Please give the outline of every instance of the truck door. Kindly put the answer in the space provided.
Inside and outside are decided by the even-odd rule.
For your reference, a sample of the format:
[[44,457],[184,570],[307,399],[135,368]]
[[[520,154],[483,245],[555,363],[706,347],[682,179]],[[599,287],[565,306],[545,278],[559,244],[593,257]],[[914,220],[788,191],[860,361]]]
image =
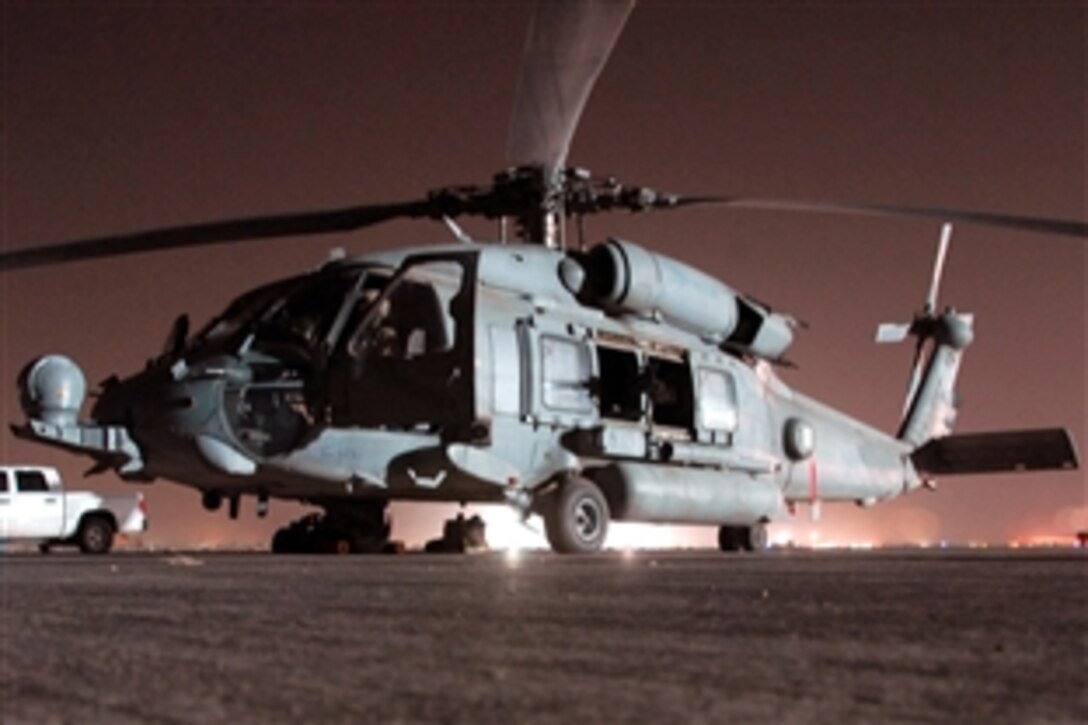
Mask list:
[[36,470],[14,470],[14,489],[9,514],[8,535],[13,538],[21,537],[30,538],[50,538],[60,536],[62,532],[63,516],[63,496],[61,492],[51,489],[44,473]]
[[0,470],[0,540],[9,537],[9,523],[10,511],[12,507],[12,497],[11,486],[7,472]]

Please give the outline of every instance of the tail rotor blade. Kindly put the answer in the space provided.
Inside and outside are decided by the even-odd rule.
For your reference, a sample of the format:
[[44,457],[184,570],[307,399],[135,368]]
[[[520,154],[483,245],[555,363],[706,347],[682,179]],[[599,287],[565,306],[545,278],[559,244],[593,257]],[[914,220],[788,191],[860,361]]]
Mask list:
[[876,342],[881,344],[888,343],[899,343],[906,339],[910,332],[912,326],[908,323],[883,323],[878,326],[876,336]]
[[905,416],[909,413],[909,409],[915,398],[922,379],[922,370],[924,362],[922,354],[927,338],[920,335],[915,348],[915,352],[912,364],[912,370],[903,409],[903,415]]
[[953,225],[947,222],[942,225],[941,236],[935,261],[929,291],[923,311],[924,314],[932,314],[936,309],[940,283],[943,275],[943,269],[953,229]]

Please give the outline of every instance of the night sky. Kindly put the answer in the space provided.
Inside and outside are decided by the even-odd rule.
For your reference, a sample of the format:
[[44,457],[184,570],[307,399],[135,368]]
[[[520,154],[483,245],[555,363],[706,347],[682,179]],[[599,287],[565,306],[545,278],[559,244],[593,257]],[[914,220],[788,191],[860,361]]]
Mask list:
[[[507,126],[530,5],[450,2],[431,3],[3,4],[2,242],[9,249],[194,221],[419,197],[440,185],[484,182],[503,167]],[[588,105],[572,148],[571,163],[668,191],[935,206],[1073,219],[1086,216],[1085,9],[1079,2],[1030,7],[909,3],[811,6],[669,2],[637,7]],[[703,210],[590,219],[590,238],[618,235],[684,260],[809,323],[790,352],[800,369],[781,372],[789,385],[884,429],[896,427],[908,376],[910,345],[877,347],[871,340],[878,322],[907,320],[923,301],[940,225],[928,222]],[[21,422],[15,379],[22,365],[40,354],[59,351],[79,361],[91,383],[134,372],[160,351],[173,318],[186,311],[198,325],[248,288],[316,266],[334,246],[356,252],[450,240],[441,224],[403,221],[358,233],[147,255],[8,273],[0,277],[0,419]],[[976,314],[976,339],[962,365],[960,431],[1066,425],[1082,453],[1086,452],[1086,244],[1083,240],[960,226],[954,236],[941,301]],[[946,478],[937,493],[922,492],[872,510],[824,507],[822,539],[1004,541],[1016,536],[1069,533],[1088,526],[1088,485],[1082,472]],[[239,523],[203,511],[193,490],[160,481],[147,489],[152,517],[151,543],[262,542],[300,507],[275,501],[270,519],[258,523],[248,501]],[[81,481],[89,460],[4,437],[0,438],[0,461],[56,464],[72,483],[107,491],[133,489],[110,475]],[[435,533],[451,507],[398,506],[395,536],[416,543]],[[713,531],[685,532],[676,540],[709,545]],[[488,223],[465,223],[481,239],[494,233]]]

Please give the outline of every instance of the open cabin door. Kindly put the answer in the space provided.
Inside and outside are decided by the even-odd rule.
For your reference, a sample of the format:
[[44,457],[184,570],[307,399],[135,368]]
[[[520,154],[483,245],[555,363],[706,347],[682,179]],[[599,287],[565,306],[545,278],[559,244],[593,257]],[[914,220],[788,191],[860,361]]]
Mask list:
[[478,255],[477,251],[415,255],[408,258],[388,280],[375,285],[372,280],[362,287],[351,307],[344,312],[345,330],[332,353],[329,368],[329,408],[333,425],[345,427],[377,427],[440,430],[455,438],[469,429],[474,417],[474,342],[473,328]]

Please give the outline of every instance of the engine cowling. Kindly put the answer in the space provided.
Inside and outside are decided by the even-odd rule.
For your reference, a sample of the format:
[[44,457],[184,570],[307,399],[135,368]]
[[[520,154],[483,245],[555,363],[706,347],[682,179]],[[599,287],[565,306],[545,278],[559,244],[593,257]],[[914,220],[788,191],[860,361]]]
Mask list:
[[774,312],[740,294],[724,283],[688,265],[666,256],[651,252],[633,243],[616,239],[610,239],[594,247],[581,261],[584,270],[579,289],[571,290],[586,302],[611,312],[663,317],[670,323],[727,347],[772,360],[780,359],[792,342],[792,321],[788,317]]

